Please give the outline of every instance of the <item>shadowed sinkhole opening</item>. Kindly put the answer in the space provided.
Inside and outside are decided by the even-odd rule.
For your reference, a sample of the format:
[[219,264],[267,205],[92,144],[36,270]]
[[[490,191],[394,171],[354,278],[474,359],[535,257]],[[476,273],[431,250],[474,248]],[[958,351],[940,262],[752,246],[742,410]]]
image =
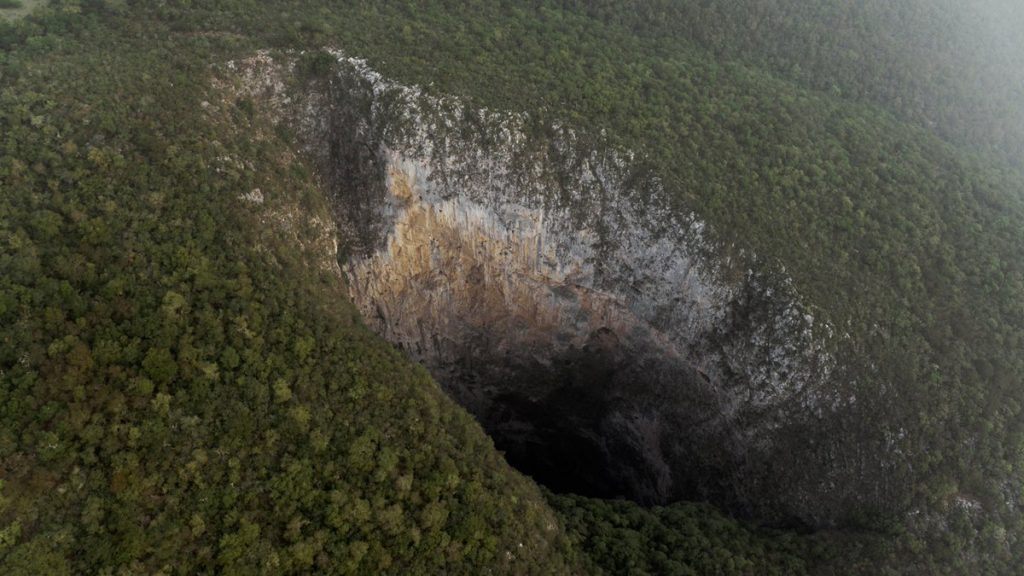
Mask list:
[[[534,136],[560,138],[558,130],[532,136],[504,125],[521,145],[496,146],[494,126],[424,109],[357,69],[354,73],[342,73],[315,86],[316,96],[295,100],[301,139],[328,196],[337,230],[337,255],[351,299],[370,328],[427,368],[448,394],[478,420],[510,464],[554,491],[658,505],[683,500],[709,502],[738,517],[778,526],[802,522],[821,527],[843,522],[848,509],[878,502],[885,492],[860,490],[864,464],[837,460],[851,445],[845,432],[855,415],[809,412],[818,399],[810,395],[792,403],[770,374],[778,361],[807,369],[797,392],[828,374],[818,360],[775,356],[779,344],[806,345],[791,329],[786,293],[774,299],[738,257],[724,276],[704,277],[702,262],[719,262],[701,239],[702,224],[672,218],[670,205],[634,214],[631,192],[657,190],[661,185],[647,171],[633,172],[615,156],[607,167],[596,150],[534,140]],[[453,121],[462,130],[424,131],[436,120]]]
[[[467,201],[445,204],[440,198],[423,196],[429,179],[421,169],[386,154],[380,140],[387,126],[369,112],[376,97],[369,86],[342,76],[334,88],[340,97],[312,137],[320,170],[330,191],[339,232],[340,262],[358,265],[349,271],[354,300],[377,331],[426,366],[454,400],[474,415],[512,465],[554,491],[606,498],[626,498],[645,504],[660,504],[682,499],[726,501],[730,448],[720,434],[719,401],[707,380],[673,354],[675,348],[613,298],[544,273],[515,255],[541,246],[528,213],[513,206],[501,214],[523,216],[511,225],[495,212]],[[585,261],[559,261],[557,269],[587,268]],[[545,242],[557,244],[560,239],[552,235]]]
[[604,328],[590,332],[582,346],[570,346],[545,357],[536,351],[557,348],[541,346],[529,351],[494,350],[467,344],[467,354],[450,365],[434,367],[433,373],[453,398],[473,413],[510,464],[556,493],[569,493],[602,498],[626,498],[649,506],[683,499],[721,501],[722,493],[714,480],[723,476],[718,468],[724,464],[708,436],[715,409],[706,380],[697,373]]
[[[634,488],[626,478],[611,471],[613,467],[620,468],[627,464],[621,461],[624,454],[612,454],[609,440],[603,437],[602,426],[611,412],[611,397],[615,394],[609,388],[615,377],[616,367],[607,359],[592,351],[581,352],[554,362],[547,373],[531,370],[508,380],[505,387],[509,391],[498,394],[483,424],[510,464],[555,492],[570,493],[606,498],[634,496]],[[515,392],[517,379],[548,382],[552,391],[542,398],[531,398]]]
[[[702,302],[680,302],[680,298],[701,298],[707,288],[699,278],[689,278],[673,302],[659,300],[659,291],[630,309],[623,291],[636,289],[614,275],[599,289],[563,275],[566,271],[591,269],[588,240],[575,241],[581,223],[554,221],[562,216],[530,210],[514,202],[490,205],[473,200],[473,191],[485,188],[449,189],[446,171],[431,181],[429,167],[386,150],[378,139],[384,126],[364,122],[372,95],[367,91],[365,101],[352,97],[333,108],[321,127],[319,169],[329,189],[338,229],[339,263],[346,270],[351,297],[372,329],[424,365],[452,398],[477,419],[510,464],[553,491],[603,498],[624,498],[649,506],[684,500],[710,502],[740,517],[759,517],[753,506],[772,506],[777,489],[758,480],[772,472],[749,465],[758,457],[749,450],[751,422],[736,422],[736,391],[747,383],[716,357],[716,333],[704,332]],[[660,326],[679,314],[639,314],[637,310],[679,310],[680,306],[692,308],[691,327]],[[613,254],[601,262],[604,269],[635,266]],[[662,259],[663,273],[677,275],[679,262]],[[536,253],[546,245],[543,263],[521,256]],[[695,366],[707,366],[710,378]],[[758,414],[743,414],[756,421]]]
[[[705,375],[649,350],[631,348],[606,328],[592,333],[585,345],[548,358],[528,362],[508,361],[494,380],[486,380],[489,369],[474,373],[472,385],[492,395],[482,411],[475,402],[462,403],[477,418],[509,464],[553,492],[605,499],[627,499],[644,506],[660,506],[682,501],[710,503],[734,517],[755,521],[766,527],[812,533],[815,529],[801,518],[786,514],[763,518],[739,493],[737,475],[743,473],[742,457],[737,457],[732,431],[721,426],[719,404]],[[445,383],[451,395],[461,402],[466,381]],[[478,361],[495,362],[494,356]]]

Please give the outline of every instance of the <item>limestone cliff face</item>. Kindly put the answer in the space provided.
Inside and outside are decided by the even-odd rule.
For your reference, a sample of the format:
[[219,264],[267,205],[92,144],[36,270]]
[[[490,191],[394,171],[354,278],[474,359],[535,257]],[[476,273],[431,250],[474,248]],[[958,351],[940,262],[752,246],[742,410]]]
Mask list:
[[529,116],[476,110],[453,98],[439,98],[387,81],[359,61],[334,52],[338,68],[328,80],[296,81],[294,56],[260,56],[234,65],[242,89],[298,132],[334,202],[341,247],[339,258],[353,299],[370,327],[427,367],[447,391],[479,419],[511,461],[552,487],[658,503],[680,498],[707,498],[754,516],[824,525],[838,522],[866,499],[885,500],[885,489],[872,484],[872,471],[883,464],[850,455],[860,451],[825,422],[844,422],[857,404],[835,381],[839,372],[832,353],[836,338],[804,308],[783,274],[758,265],[756,257],[716,244],[700,220],[680,209],[639,157],[608,147],[601,137],[558,126],[536,126]]

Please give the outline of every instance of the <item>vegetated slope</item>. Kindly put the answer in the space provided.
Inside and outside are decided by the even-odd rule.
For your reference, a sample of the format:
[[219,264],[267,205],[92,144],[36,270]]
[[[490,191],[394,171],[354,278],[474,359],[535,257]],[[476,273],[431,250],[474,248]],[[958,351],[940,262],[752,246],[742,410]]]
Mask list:
[[579,546],[609,574],[657,574],[677,576],[695,576],[703,574],[757,574],[765,576],[789,576],[806,573],[807,565],[801,557],[808,554],[807,543],[792,534],[774,533],[754,534],[734,520],[722,516],[706,504],[678,503],[670,506],[645,509],[627,501],[612,501],[553,494],[550,498],[553,506],[564,516],[568,529]]
[[[104,22],[73,12],[32,20],[7,37],[2,60],[0,183],[0,555],[0,572],[13,575],[141,572],[170,574],[395,573],[567,573],[600,571],[574,551],[536,486],[508,468],[469,416],[443,396],[429,377],[363,328],[344,296],[323,196],[284,136],[259,120],[250,101],[230,101],[208,86],[211,60],[246,51],[244,41],[179,34],[129,15]],[[730,554],[712,561],[726,573],[741,573],[747,545],[756,550],[761,535],[739,527],[744,546],[688,533],[687,561],[728,545]],[[751,559],[755,566],[804,566],[795,555]]]
[[195,574],[372,573],[576,573],[581,568],[535,484],[509,469],[475,422],[443,395],[428,376],[362,327],[346,299],[331,253],[333,240],[315,184],[275,133],[251,122],[245,111],[207,91],[209,51],[148,23],[122,19],[111,25],[56,18],[36,24],[72,28],[74,32],[33,38],[4,52],[0,93],[0,552],[0,572],[10,575],[133,573]]
[[[527,234],[529,245],[543,246],[543,253],[553,261],[561,255],[585,253],[590,242],[583,239],[578,248],[566,250],[551,247],[562,239],[572,243],[576,236],[571,232],[559,232],[567,223],[557,209],[536,199],[552,192],[573,198],[571,204],[586,215],[589,205],[611,206],[616,215],[603,215],[603,223],[613,222],[614,235],[600,243],[611,248],[597,260],[605,270],[610,267],[617,274],[621,263],[622,274],[639,293],[649,296],[660,293],[648,280],[647,271],[635,276],[630,269],[651,269],[651,274],[678,269],[673,263],[662,260],[652,265],[643,263],[649,256],[641,250],[631,249],[624,260],[617,260],[616,247],[626,245],[648,224],[658,228],[664,213],[658,208],[652,209],[647,218],[620,220],[618,214],[631,214],[635,207],[629,203],[646,204],[634,195],[624,206],[618,206],[613,191],[620,189],[621,183],[606,166],[596,169],[602,176],[592,190],[573,182],[575,167],[571,161],[554,169],[533,169],[531,173],[556,175],[557,181],[551,182],[529,175],[507,178],[511,170],[502,158],[519,158],[528,167],[545,166],[537,157],[510,150],[508,142],[529,142],[518,131],[518,120],[502,123],[501,119],[522,118],[517,115],[464,112],[455,98],[446,98],[441,106],[415,89],[405,91],[365,67],[364,63],[343,57],[337,62],[337,52],[310,52],[303,57],[327,70],[317,81],[285,99],[281,93],[279,75],[293,56],[286,53],[263,53],[250,61],[233,64],[231,70],[243,70],[251,94],[264,96],[275,102],[289,102],[298,113],[294,115],[284,114],[288,126],[315,126],[307,144],[319,155],[331,151],[324,161],[328,173],[338,158],[351,158],[378,149],[385,150],[379,156],[367,155],[363,163],[375,167],[380,176],[371,168],[364,175],[370,182],[376,177],[382,179],[376,186],[383,186],[384,173],[388,174],[387,183],[398,202],[388,204],[389,192],[376,194],[342,188],[338,200],[343,207],[341,217],[346,235],[351,235],[352,229],[377,229],[380,220],[407,210],[420,214],[426,212],[420,204],[440,195],[454,200],[436,208],[434,214],[452,224],[464,226],[472,239],[469,252],[479,257],[490,250],[519,254],[514,234]],[[749,488],[742,490],[746,506],[762,511],[787,500],[789,507],[807,521],[820,526],[838,518],[841,524],[866,512],[875,511],[877,518],[886,518],[885,511],[863,507],[862,502],[879,507],[888,506],[913,486],[905,484],[907,474],[902,462],[884,449],[875,451],[866,449],[865,445],[877,416],[861,410],[850,413],[840,410],[816,407],[812,402],[830,392],[820,377],[816,378],[786,364],[773,353],[776,362],[790,369],[795,388],[804,392],[806,400],[793,402],[784,392],[773,399],[783,404],[783,413],[791,416],[758,436],[756,447],[774,451],[766,466],[756,454],[756,448],[743,452],[747,470],[756,470],[746,480],[764,479],[772,474],[794,479],[784,483],[784,489]],[[453,254],[464,254],[457,248],[450,252],[451,232],[420,220],[415,226],[403,221],[387,242],[387,254],[397,259],[408,258],[390,272],[385,269],[370,274],[350,272],[357,288],[354,296],[364,308],[366,315],[382,333],[417,357],[422,357],[454,394],[468,406],[474,407],[473,398],[465,400],[466,390],[452,384],[450,363],[432,356],[431,348],[439,340],[457,349],[466,333],[472,334],[470,348],[486,350],[492,338],[506,345],[510,335],[500,328],[475,332],[473,326],[478,315],[496,326],[519,290],[535,292],[539,298],[550,298],[543,288],[530,290],[529,283],[544,274],[543,268],[534,269],[519,281],[522,285],[505,285],[504,294],[494,299],[479,295],[468,298],[459,293],[463,286],[482,288],[489,285],[502,286],[502,279],[493,277],[469,282],[460,278],[460,264],[452,262]],[[544,397],[537,380],[548,376],[541,374],[519,383],[507,375],[479,378],[470,386],[471,394],[481,394],[481,386],[493,385],[510,387],[510,392],[543,397],[542,410],[563,411],[580,433],[601,436],[588,426],[585,415],[604,412],[594,408],[595,397],[604,387],[602,372],[617,354],[629,354],[630,345],[621,341],[602,350],[604,360],[590,359],[584,364],[594,372],[578,382],[583,385],[572,393],[578,405],[575,415],[571,403],[554,397]],[[998,524],[993,525],[977,501],[966,494],[956,496],[951,504],[955,506],[953,512],[968,522],[953,531],[957,538],[968,538],[967,555],[976,554],[978,542],[972,542],[974,526],[987,526],[985,532],[995,536],[994,543],[1000,546]],[[706,460],[715,461],[714,452],[721,444],[730,442],[727,429],[725,438],[706,438],[706,429],[669,433],[670,444],[662,444],[663,449],[672,450],[678,447],[697,446],[698,453],[689,460],[689,467],[700,469]],[[527,222],[543,221],[548,228],[547,237],[536,236],[534,224],[509,223],[478,205],[465,214],[456,202],[476,200],[489,194],[513,205],[498,209],[499,214],[523,214],[524,206],[546,206],[542,216],[530,215]],[[499,371],[509,365],[510,355],[523,354],[528,358],[542,357],[547,351],[532,350],[528,335],[522,342],[479,361],[475,351],[456,351],[452,353],[462,367],[479,363]],[[629,389],[629,395],[617,401],[615,410],[630,410],[630,403],[639,402],[648,395],[643,388],[664,374],[656,364],[647,363],[648,374],[635,375],[633,383],[625,382],[608,388],[613,395]],[[753,297],[740,314],[732,331],[741,334],[743,330],[753,328],[742,322],[764,322],[772,307],[769,289],[768,296]],[[690,414],[686,413],[687,402],[682,403],[683,414],[662,416],[674,424],[684,426],[688,418],[697,417],[706,423],[714,405],[708,410],[694,410],[694,406],[703,406],[699,393],[689,399]],[[372,285],[381,289],[401,291],[406,286],[416,294],[407,301],[404,296],[367,302],[359,290],[373,290]],[[555,132],[534,137],[536,142],[547,142],[561,152],[561,158],[581,157],[558,144],[565,135]],[[622,460],[604,466],[609,477],[619,468],[642,467],[625,448],[617,453]],[[745,426],[757,425],[758,418],[773,412],[753,410],[733,425],[732,432],[741,437]],[[793,344],[792,335],[786,330],[774,329],[769,340],[784,349]],[[735,489],[736,484],[723,472],[705,472],[701,482],[720,482]],[[567,473],[579,470],[572,454],[547,465],[555,475],[559,465],[564,465]],[[538,328],[558,334],[560,329],[543,320],[534,324],[526,319],[516,330]],[[852,561],[865,559],[864,552],[847,554],[838,568],[839,573],[850,573]],[[458,329],[439,334],[430,314],[438,314]],[[496,438],[501,438],[512,408],[498,410],[499,426],[495,430]],[[603,275],[601,295],[614,294],[617,276]],[[666,411],[678,400],[671,392],[664,392],[654,397]],[[606,336],[621,330],[613,314],[603,316]],[[645,542],[630,539],[622,545],[629,549],[631,557],[642,554]],[[485,262],[478,267],[491,267],[491,274],[516,273],[501,263]],[[502,239],[491,244],[479,232],[492,225]],[[549,265],[560,269],[577,270],[585,269],[590,258],[581,258],[583,262],[573,265]],[[586,322],[580,320],[583,316],[574,313],[569,315],[571,325],[586,332]],[[772,388],[768,386],[762,389],[750,383],[750,391],[738,390],[735,394],[754,396]],[[624,178],[642,190],[645,176],[635,173]],[[430,149],[441,150],[439,158],[410,160]],[[630,437],[628,429],[604,438],[604,442],[615,442]],[[592,281],[585,272],[578,275],[570,286],[585,286]],[[673,382],[672,390],[676,392],[691,389],[683,377]],[[932,522],[941,517],[941,510],[925,509],[923,517]],[[958,554],[961,545],[946,545],[940,542],[936,549]],[[473,305],[467,315],[460,316],[459,301]],[[833,422],[856,426],[857,434],[843,437],[848,429]],[[933,538],[938,535],[948,537],[945,526],[934,526]],[[512,433],[522,435],[530,423],[516,424]],[[716,376],[711,376],[711,381],[730,390],[736,390]],[[599,466],[600,456],[591,455],[585,460],[588,465]],[[386,324],[393,317],[408,324],[408,328]],[[373,140],[373,134],[388,134],[385,145]],[[479,402],[475,411],[488,426],[488,411],[479,411]],[[413,127],[396,127],[392,122],[400,117]],[[626,421],[641,421],[647,415],[642,409],[636,417],[626,417]],[[567,431],[550,443],[566,442],[572,431]],[[643,240],[635,244],[645,247],[657,246],[659,242]],[[411,233],[423,235],[419,246],[407,236]],[[661,308],[661,317],[672,317],[670,305]],[[921,543],[911,539],[905,543],[920,552]],[[959,560],[951,566],[953,571],[962,571],[965,565]],[[779,448],[780,436],[790,443],[791,449]],[[342,171],[347,179],[358,172],[349,167]],[[824,471],[817,459],[822,450],[826,464]],[[615,512],[598,508],[610,517],[608,521],[614,522]],[[543,452],[549,444],[541,443],[533,452]],[[874,468],[879,461],[890,468],[879,471]],[[424,138],[439,138],[433,145],[422,142]],[[432,115],[434,109],[444,110],[440,119]],[[867,562],[868,571],[877,570],[879,565]],[[899,522],[897,509],[887,517]],[[539,309],[530,305],[531,314],[540,316]],[[931,562],[937,552],[933,550],[925,557]],[[417,258],[423,258],[423,269],[414,263]],[[442,175],[428,176],[429,170],[438,170]],[[472,227],[478,222],[487,222],[479,230]],[[688,297],[683,288],[676,299]],[[925,572],[932,573],[936,567],[926,565]],[[658,446],[657,442],[648,438],[648,446]],[[702,443],[709,444],[702,454],[699,447]],[[734,351],[733,361],[739,361],[740,354]],[[808,410],[817,416],[807,421]],[[494,129],[496,123],[509,134]],[[583,157],[594,163],[593,157],[584,153]],[[374,233],[368,231],[363,233],[372,240]],[[718,497],[717,502],[728,504],[727,500]],[[840,471],[828,470],[829,465],[837,467]],[[470,160],[462,162],[463,154],[467,154]],[[423,250],[428,238],[430,250]],[[794,500],[800,503],[796,508],[791,507]],[[325,103],[322,93],[330,94]],[[488,170],[480,171],[479,166],[487,166]],[[687,285],[677,280],[677,287]],[[676,246],[684,255],[686,249]],[[984,556],[985,560],[1001,558]],[[779,369],[776,363],[771,369]]]
[[7,19],[17,19],[29,13],[39,5],[42,4],[42,0],[0,0],[0,20]]
[[[838,351],[847,372],[835,380],[861,407],[862,419],[825,421],[820,424],[861,444],[865,453],[890,455],[895,468],[883,479],[891,489],[883,504],[847,521],[874,527],[910,522],[944,537],[925,544],[910,536],[902,541],[906,554],[921,558],[922,572],[965,571],[961,563],[990,562],[995,572],[1013,570],[1022,545],[1019,497],[1022,481],[1024,338],[1024,207],[1021,174],[995,157],[956,146],[917,122],[901,121],[888,106],[871,105],[804,88],[770,72],[713,57],[713,48],[637,33],[644,28],[586,16],[585,8],[540,1],[526,6],[483,1],[470,4],[307,4],[275,13],[280,26],[264,25],[267,17],[209,4],[207,12],[164,9],[160,14],[176,27],[209,31],[263,30],[268,43],[343,41],[347,51],[363,55],[392,78],[474,98],[478,105],[533,112],[541,128],[548,120],[567,119],[644,153],[683,208],[707,220],[722,242],[722,253],[740,269],[751,249],[760,257],[759,267],[783,266],[800,294],[847,339]],[[911,28],[912,36],[922,38],[935,31]]]
[[[891,507],[858,520],[874,528],[915,508],[946,540],[919,541],[913,532],[899,539],[904,571],[956,573],[981,562],[992,573],[1019,571],[1021,531],[1018,505],[1024,438],[1021,421],[1022,261],[1020,177],[994,160],[970,157],[921,127],[897,121],[883,110],[810,91],[753,68],[716,62],[703,47],[635,34],[632,28],[549,3],[511,7],[492,2],[401,5],[384,3],[200,1],[137,6],[109,29],[89,22],[124,4],[109,2],[57,3],[86,13],[0,28],[5,107],[3,179],[5,239],[2,304],[3,436],[5,538],[20,547],[4,558],[9,564],[53,546],[91,552],[76,561],[121,566],[147,554],[145,540],[99,535],[113,525],[124,535],[138,534],[136,519],[165,519],[167,549],[149,558],[175,558],[193,507],[156,496],[143,478],[200,486],[193,471],[220,457],[213,446],[189,445],[187,422],[165,434],[138,425],[148,420],[129,400],[159,411],[214,409],[201,438],[231,439],[228,398],[195,400],[159,387],[173,366],[192,383],[189,353],[199,347],[201,362],[216,362],[220,379],[236,373],[220,367],[229,334],[244,343],[256,320],[237,325],[241,313],[214,313],[226,340],[180,347],[182,326],[199,325],[204,298],[160,278],[186,273],[191,258],[205,253],[237,307],[266,306],[318,327],[335,321],[302,295],[300,277],[272,271],[265,259],[288,261],[287,250],[255,251],[243,237],[250,226],[215,225],[232,211],[195,191],[214,175],[214,139],[181,91],[204,77],[203,59],[265,44],[312,46],[338,42],[399,79],[429,84],[497,106],[588,125],[647,155],[685,209],[695,209],[718,232],[724,255],[751,248],[770,265],[784,265],[802,294],[851,339],[844,360],[868,421],[824,423],[864,440],[865,451],[885,450],[913,473],[893,479],[901,489]],[[236,495],[226,475],[202,505],[220,502],[187,530],[205,536],[207,556],[228,564],[253,560],[233,553],[242,546],[267,563],[296,536],[279,522],[295,516],[266,493]],[[302,412],[275,414],[265,364],[300,358],[290,328],[278,348],[239,356],[237,365],[264,388],[265,417],[301,435]],[[321,524],[299,518],[293,558],[277,560],[303,567]],[[106,337],[88,322],[113,317],[129,336],[119,351],[97,353]],[[258,185],[235,166],[216,176],[230,199]],[[485,563],[500,546],[468,546],[474,535],[487,532],[467,515],[463,552]],[[65,452],[101,444],[104,465],[78,466]],[[327,429],[324,405],[291,390],[311,411],[308,431]],[[137,391],[92,386],[97,372],[137,383]],[[191,251],[185,238],[199,238],[203,212],[213,220],[214,239]],[[90,181],[85,174],[114,170],[88,184],[108,197],[86,202],[73,192]],[[218,512],[248,501],[252,515],[276,515],[256,532],[257,519]],[[145,438],[161,439],[144,450],[138,464],[120,448]],[[393,404],[360,404],[354,412],[394,416]],[[138,273],[121,281],[125,295],[106,287],[120,267]],[[397,513],[385,499],[381,510],[368,518],[382,522]],[[122,65],[103,70],[100,59],[120,51]],[[248,449],[257,447],[244,425],[234,437]],[[192,182],[188,196],[152,193],[176,188]],[[36,516],[34,522],[8,523],[15,511]],[[307,307],[272,305],[279,297],[307,302]],[[385,554],[366,540],[369,559],[382,562]],[[146,250],[128,251],[134,238],[149,239]],[[249,259],[246,273],[219,273]],[[143,43],[119,45],[120,34],[144,39]],[[276,470],[287,470],[279,452],[270,451]],[[65,537],[45,534],[81,522]],[[188,453],[164,455],[164,441]],[[77,330],[79,341],[50,345]],[[163,25],[180,33],[163,43]],[[380,383],[392,367],[370,371]],[[210,479],[230,468],[211,465]],[[265,538],[268,543],[251,547],[246,539]],[[109,414],[92,423],[99,406]],[[118,411],[136,425],[115,421]]]
[[[209,88],[210,62],[248,51],[246,39],[178,34],[130,14],[104,21],[70,11],[27,22],[6,37],[0,71],[0,432],[0,573],[15,575],[142,572],[172,574],[395,573],[438,574],[598,572],[572,546],[534,484],[508,468],[470,417],[444,397],[429,377],[363,328],[345,297],[333,256],[333,237],[323,196],[284,136],[259,121],[249,101],[223,101],[223,93]],[[725,573],[742,573],[726,566],[746,554],[744,545],[715,560]],[[695,556],[725,543],[689,534]],[[756,566],[802,565],[798,558],[780,556],[757,561]],[[760,535],[742,528],[756,548]]]
[[610,2],[584,2],[586,14],[602,21],[627,26],[638,35],[694,44],[710,52],[718,59],[736,59],[768,69],[799,84],[838,97],[879,104],[904,119],[932,129],[951,142],[983,149],[1019,164],[1024,160],[1024,59],[1024,45],[1019,32],[1024,23],[1024,6],[1008,0],[976,0],[962,3],[949,0],[916,0],[847,2],[840,0],[740,0],[649,0],[634,7]]

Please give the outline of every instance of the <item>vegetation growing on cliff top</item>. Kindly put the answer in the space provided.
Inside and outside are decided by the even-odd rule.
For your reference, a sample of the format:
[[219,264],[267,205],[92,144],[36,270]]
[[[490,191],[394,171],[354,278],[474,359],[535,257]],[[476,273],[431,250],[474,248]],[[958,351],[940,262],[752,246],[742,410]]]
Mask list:
[[[949,16],[920,2],[907,3],[905,34],[859,51],[889,17],[875,2],[839,21],[780,2],[744,13],[723,3],[648,0],[622,9],[606,2],[365,2],[213,0],[142,2],[57,0],[45,15],[0,25],[0,530],[0,564],[7,573],[148,572],[480,572],[572,572],[585,563],[565,540],[535,486],[508,469],[482,434],[428,379],[358,325],[333,278],[321,278],[310,258],[236,198],[258,186],[270,199],[268,209],[319,209],[312,180],[276,134],[252,139],[246,107],[204,111],[209,65],[266,45],[309,47],[335,43],[397,78],[466,96],[481,105],[533,111],[540,120],[569,119],[646,154],[680,204],[711,222],[725,251],[749,248],[793,277],[800,293],[854,343],[844,359],[869,419],[850,432],[906,458],[913,473],[891,496],[891,513],[912,509],[950,511],[942,538],[925,541],[898,525],[890,545],[894,571],[954,574],[979,565],[990,573],[1019,573],[1024,534],[1017,502],[1024,474],[1024,234],[1024,180],[1002,150],[1020,145],[1019,125],[991,131],[1015,94],[965,92],[970,80],[946,80],[962,52],[921,55]],[[682,528],[658,514],[589,503],[609,516],[639,514],[658,541],[676,541]],[[582,548],[616,567],[607,549],[594,551],[595,525],[569,509],[565,517]],[[924,71],[901,59],[895,77],[886,57],[902,54],[942,59]],[[315,237],[313,226],[298,229],[299,238]]]

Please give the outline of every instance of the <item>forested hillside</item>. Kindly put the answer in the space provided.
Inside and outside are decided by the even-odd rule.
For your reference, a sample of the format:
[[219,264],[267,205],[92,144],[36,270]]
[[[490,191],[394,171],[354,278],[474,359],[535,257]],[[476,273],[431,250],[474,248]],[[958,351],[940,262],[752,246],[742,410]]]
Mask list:
[[[323,202],[308,174],[272,133],[261,138],[242,108],[201,109],[209,94],[207,64],[211,51],[139,20],[117,19],[125,34],[75,13],[41,21],[57,35],[34,35],[4,52],[0,168],[0,495],[0,572],[11,575],[127,573],[481,573],[573,573],[579,566],[536,487],[509,469],[471,418],[448,401],[426,375],[360,326],[335,275],[320,262]],[[256,188],[267,192],[260,211],[237,197]]]
[[658,36],[678,42],[689,42],[713,54],[716,59],[734,59],[768,69],[779,76],[834,97],[878,104],[905,120],[930,129],[954,143],[989,152],[1019,165],[1024,156],[1024,118],[1020,103],[1024,95],[1024,59],[1019,32],[1024,23],[1024,6],[1007,0],[979,0],[967,2],[913,0],[844,2],[837,0],[710,1],[706,2],[663,0],[643,3],[635,10],[613,2],[586,2],[586,13],[605,22],[628,26],[637,36]]
[[[29,17],[0,3],[0,344],[0,571],[8,574],[133,573],[586,573],[791,573],[1017,573],[1024,546],[1020,500],[1024,484],[1024,145],[1020,46],[1013,47],[1014,6],[1003,18],[942,2],[713,2],[648,0],[632,3],[555,1],[369,2],[335,0],[56,0]],[[528,112],[538,135],[565,122],[635,152],[672,194],[675,210],[697,213],[707,224],[725,275],[752,267],[786,278],[827,327],[841,368],[836,391],[856,399],[858,418],[820,423],[893,462],[880,503],[810,538],[762,532],[699,505],[643,511],[634,505],[550,497],[507,465],[477,424],[419,369],[362,326],[325,251],[332,247],[330,216],[317,180],[289,134],[262,121],[248,101],[228,102],[210,85],[211,67],[262,48],[317,49],[338,46],[396,79],[489,108]]]

